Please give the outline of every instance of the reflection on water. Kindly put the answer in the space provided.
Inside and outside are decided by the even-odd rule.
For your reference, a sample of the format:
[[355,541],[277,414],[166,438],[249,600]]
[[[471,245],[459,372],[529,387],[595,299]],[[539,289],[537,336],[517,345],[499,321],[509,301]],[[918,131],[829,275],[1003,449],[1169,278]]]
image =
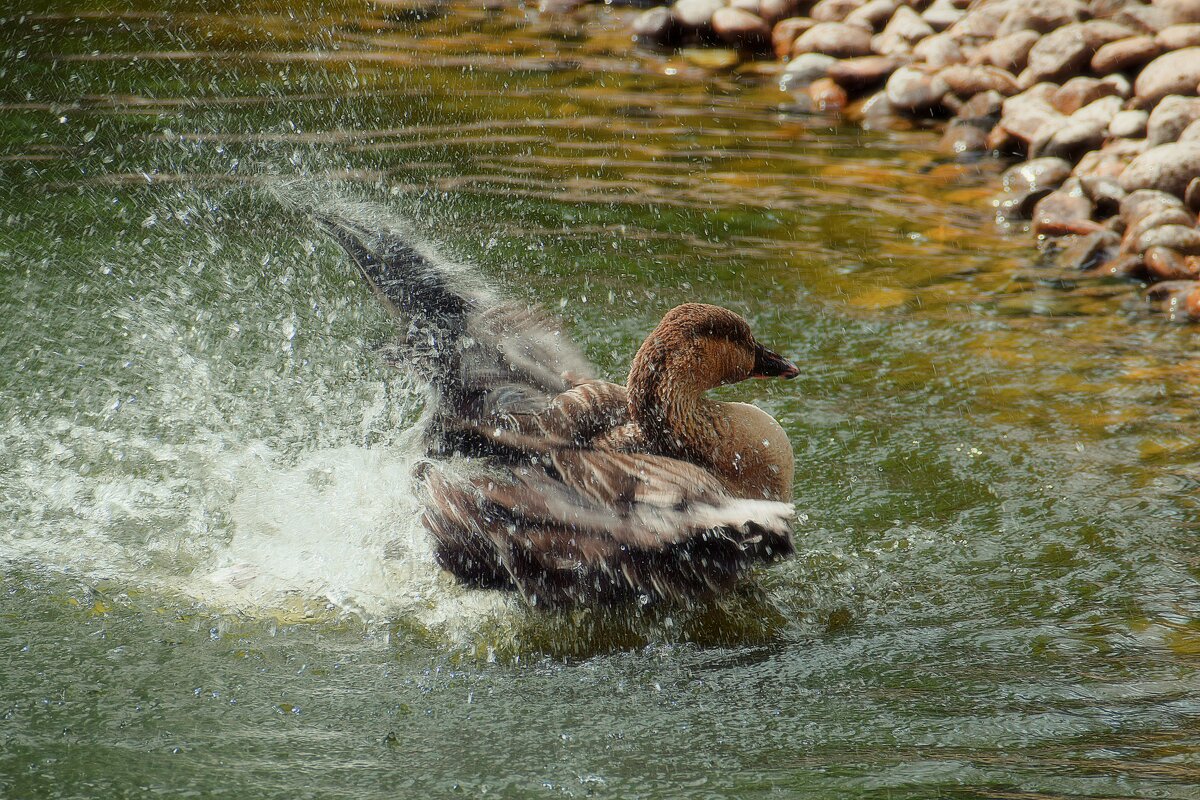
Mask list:
[[[939,163],[929,133],[865,131],[797,113],[753,63],[709,75],[680,54],[633,51],[618,33],[627,10],[595,7],[568,18],[462,3],[254,4],[221,14],[197,4],[64,7],[38,2],[4,16],[0,73],[0,485],[0,639],[9,663],[0,674],[0,794],[122,796],[143,785],[173,795],[243,786],[254,796],[444,794],[643,796],[1198,797],[1200,701],[1195,333],[1147,315],[1135,286],[1066,276],[1040,265],[1026,238],[993,229],[988,203],[999,165]],[[639,340],[669,306],[696,298],[731,306],[805,370],[796,382],[721,390],[762,404],[785,424],[797,452],[798,556],[719,608],[618,617],[531,618],[502,596],[461,591],[433,569],[407,480],[422,397],[371,353],[392,330],[337,252],[294,209],[357,199],[407,219],[508,291],[563,315],[605,376],[620,378]]]

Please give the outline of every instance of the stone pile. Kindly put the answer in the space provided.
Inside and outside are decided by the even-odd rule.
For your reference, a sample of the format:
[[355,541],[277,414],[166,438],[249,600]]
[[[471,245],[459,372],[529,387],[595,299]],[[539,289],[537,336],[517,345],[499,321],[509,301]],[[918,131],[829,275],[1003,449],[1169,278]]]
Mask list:
[[1029,219],[1040,242],[1052,244],[1061,262],[1080,269],[1153,281],[1152,296],[1163,298],[1174,317],[1200,319],[1200,31],[1200,0],[716,0],[678,0],[673,5],[650,8],[634,20],[638,40],[670,45],[700,41],[773,54],[786,62],[780,73],[780,86],[818,109],[872,116],[889,114],[948,119],[942,146],[951,154],[992,153],[1026,160],[1005,173],[996,213],[1005,220]]

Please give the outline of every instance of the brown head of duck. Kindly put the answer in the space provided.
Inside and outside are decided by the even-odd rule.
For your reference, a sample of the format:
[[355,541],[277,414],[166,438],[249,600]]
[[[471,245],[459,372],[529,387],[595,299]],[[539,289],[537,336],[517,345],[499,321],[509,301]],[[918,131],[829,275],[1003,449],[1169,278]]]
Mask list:
[[744,318],[722,307],[691,302],[670,310],[637,351],[627,381],[630,417],[640,428],[645,441],[656,450],[712,469],[737,496],[790,501],[794,465],[791,447],[780,425],[767,413],[752,405],[714,401],[703,396],[708,390],[752,378],[794,378],[800,373],[795,364],[757,342]]

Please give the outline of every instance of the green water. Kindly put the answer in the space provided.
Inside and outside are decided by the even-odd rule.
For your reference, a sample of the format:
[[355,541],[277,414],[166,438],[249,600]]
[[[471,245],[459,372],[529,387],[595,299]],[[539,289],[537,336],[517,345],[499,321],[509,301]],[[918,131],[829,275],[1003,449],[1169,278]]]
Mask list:
[[[619,31],[630,11],[592,8],[577,18],[543,19],[532,10],[480,11],[477,4],[244,4],[217,12],[198,3],[61,6],[34,0],[0,20],[0,797],[856,797],[901,798],[1200,797],[1200,569],[1195,332],[1149,313],[1134,284],[1079,281],[1041,266],[1026,234],[996,231],[987,205],[999,166],[940,164],[929,132],[868,131],[794,113],[755,64],[709,74],[679,55],[632,51]],[[797,452],[798,555],[721,608],[615,619],[534,617],[499,595],[461,591],[434,569],[408,482],[421,394],[372,354],[390,324],[338,254],[295,211],[316,202],[410,221],[453,256],[476,263],[492,285],[563,316],[604,375],[619,378],[638,342],[667,308],[686,299],[722,303],[746,315],[762,340],[803,365],[800,379],[722,390],[765,406],[785,424]]]

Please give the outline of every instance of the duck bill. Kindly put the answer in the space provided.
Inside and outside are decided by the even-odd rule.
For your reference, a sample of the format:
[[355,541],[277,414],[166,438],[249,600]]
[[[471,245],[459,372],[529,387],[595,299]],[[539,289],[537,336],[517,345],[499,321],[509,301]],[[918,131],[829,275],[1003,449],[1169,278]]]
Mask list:
[[799,373],[798,367],[792,362],[778,354],[765,348],[761,345],[756,345],[755,352],[755,360],[751,375],[754,378],[768,378],[777,377],[787,379],[795,378]]

